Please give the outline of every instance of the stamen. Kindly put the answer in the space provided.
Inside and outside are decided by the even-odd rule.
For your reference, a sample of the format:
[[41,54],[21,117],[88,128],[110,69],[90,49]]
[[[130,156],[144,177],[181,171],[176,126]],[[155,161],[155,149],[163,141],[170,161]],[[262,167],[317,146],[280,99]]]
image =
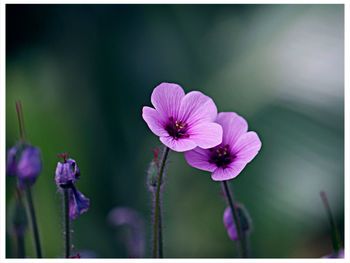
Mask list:
[[187,134],[187,130],[188,126],[187,123],[186,123],[182,121],[176,120],[175,121],[173,117],[170,117],[168,122],[165,128],[169,135],[176,139],[176,140],[182,138],[187,138],[190,136]]
[[62,158],[64,163],[66,163],[67,160],[69,156],[70,155],[66,152],[58,154],[57,155],[58,158]]
[[235,156],[230,153],[229,149],[229,145],[224,145],[226,146],[220,146],[210,149],[211,153],[211,155],[209,161],[211,163],[213,163],[217,165],[217,167],[220,167],[225,168],[232,162],[235,157]]

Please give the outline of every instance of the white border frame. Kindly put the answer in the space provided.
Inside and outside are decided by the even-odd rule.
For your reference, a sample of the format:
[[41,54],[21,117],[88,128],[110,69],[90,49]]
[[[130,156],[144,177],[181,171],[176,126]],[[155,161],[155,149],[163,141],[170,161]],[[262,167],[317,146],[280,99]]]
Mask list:
[[[345,20],[345,45],[345,76],[344,99],[344,111],[345,130],[344,134],[345,150],[345,159],[344,157],[345,169],[344,176],[345,198],[344,202],[345,206],[345,235],[344,239],[345,249],[345,259],[328,259],[332,262],[347,262],[350,258],[350,241],[349,237],[350,231],[350,214],[349,164],[350,148],[349,149],[350,121],[349,89],[350,55],[349,50],[350,44],[349,40],[350,2],[340,1],[300,1],[288,1],[284,2],[255,0],[239,1],[231,1],[219,0],[214,2],[193,0],[188,1],[184,0],[170,1],[165,2],[158,0],[149,1],[131,0],[122,0],[118,1],[108,0],[96,1],[88,0],[68,1],[70,0],[52,1],[42,1],[36,0],[32,1],[24,0],[0,0],[0,60],[1,58],[0,67],[0,103],[1,107],[0,112],[0,118],[1,122],[0,127],[0,169],[1,173],[0,186],[0,260],[7,262],[40,262],[47,261],[48,259],[6,259],[6,248],[5,250],[6,239],[5,230],[6,232],[5,219],[6,210],[5,207],[5,179],[5,158],[6,154],[5,150],[6,138],[5,140],[6,128],[6,95],[5,91],[6,83],[6,66],[5,25],[6,21],[5,12],[5,5],[13,3],[24,4],[28,4],[32,3],[37,4],[73,4],[77,3],[84,4],[127,4],[147,4],[145,3],[164,4],[197,4],[201,3],[210,4],[227,4],[231,3],[238,4],[244,3],[245,4],[344,4]],[[329,260],[325,259],[199,259],[201,262],[251,262],[255,261],[262,262],[325,262]],[[84,261],[95,262],[123,262],[127,261],[148,262],[155,260],[153,259],[84,259]],[[181,260],[181,262],[198,262],[198,259],[157,259],[160,261],[167,262]],[[67,259],[49,259],[52,262],[67,262]]]

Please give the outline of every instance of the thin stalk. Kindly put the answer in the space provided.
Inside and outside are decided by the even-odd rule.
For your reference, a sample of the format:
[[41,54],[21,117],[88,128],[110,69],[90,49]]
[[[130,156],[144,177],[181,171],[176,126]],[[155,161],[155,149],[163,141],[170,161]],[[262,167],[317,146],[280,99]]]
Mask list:
[[165,146],[160,164],[157,181],[157,186],[154,201],[155,202],[154,207],[154,212],[153,239],[153,243],[152,254],[154,258],[163,257],[162,238],[162,231],[161,208],[160,197],[161,191],[161,187],[164,170],[168,154],[170,150],[169,148]]
[[70,256],[70,227],[69,208],[69,189],[67,188],[65,189],[64,190],[64,225],[65,229],[64,233],[65,245],[65,258],[69,258]]
[[158,228],[159,244],[159,258],[163,258],[163,239],[162,232],[163,234],[162,229],[162,217],[161,202],[159,202],[159,219]]
[[42,255],[40,241],[39,232],[37,223],[35,210],[33,200],[32,198],[31,187],[29,184],[26,184],[26,193],[29,211],[30,216],[31,220],[32,227],[34,239],[36,254],[38,258],[42,258]]
[[20,258],[25,258],[25,253],[24,236],[21,234],[17,233],[16,236],[17,252],[17,257]]
[[333,250],[335,254],[337,254],[341,247],[341,242],[339,232],[334,219],[328,200],[326,193],[323,191],[321,191],[320,194],[323,204],[328,216],[329,222],[331,227],[332,237]]
[[16,109],[18,121],[19,125],[20,139],[23,143],[25,140],[25,134],[24,119],[22,107],[21,101],[16,101]]
[[248,252],[246,242],[246,237],[242,229],[238,213],[235,206],[234,207],[234,202],[229,188],[227,182],[228,181],[222,181],[222,183],[226,197],[228,203],[231,209],[231,210],[235,224],[240,244],[240,253],[241,257],[245,258],[248,257]]

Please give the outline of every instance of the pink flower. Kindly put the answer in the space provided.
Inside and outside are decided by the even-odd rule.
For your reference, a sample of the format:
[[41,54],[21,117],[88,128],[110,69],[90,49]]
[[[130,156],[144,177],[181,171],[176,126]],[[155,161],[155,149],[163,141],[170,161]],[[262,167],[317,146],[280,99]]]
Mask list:
[[143,107],[142,116],[153,133],[160,137],[160,141],[172,150],[179,152],[187,151],[193,149],[197,146],[206,149],[211,148],[221,143],[222,137],[222,129],[220,125],[214,122],[217,115],[217,110],[216,106],[211,98],[198,91],[192,91],[185,95],[184,91],[179,85],[172,83],[160,83],[154,90],[151,96],[151,101],[154,107]]
[[217,115],[216,122],[222,126],[223,130],[223,136],[222,143],[216,147],[205,150],[197,147],[198,148],[185,153],[185,158],[190,165],[196,168],[207,171],[212,172],[212,179],[215,181],[222,181],[235,178],[244,168],[257,154],[261,147],[261,142],[257,134],[253,131],[248,132],[248,125],[244,118],[233,112],[222,112]]

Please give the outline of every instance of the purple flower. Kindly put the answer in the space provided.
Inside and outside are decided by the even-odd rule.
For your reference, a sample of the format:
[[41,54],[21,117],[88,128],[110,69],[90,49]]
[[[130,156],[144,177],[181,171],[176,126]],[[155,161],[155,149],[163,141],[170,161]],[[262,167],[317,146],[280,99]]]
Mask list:
[[16,161],[16,157],[18,149],[18,147],[16,146],[14,146],[8,150],[7,155],[7,165],[6,172],[7,170],[7,175],[11,176],[15,176],[16,174],[17,165]]
[[69,189],[70,193],[69,194],[69,215],[70,219],[75,219],[80,215],[84,213],[89,209],[90,205],[90,200],[87,198],[73,186]]
[[[230,207],[227,207],[224,212],[223,218],[223,222],[228,234],[229,238],[232,240],[236,241],[239,239],[235,223],[233,217],[232,212]],[[239,204],[235,204],[236,209],[241,227],[244,233],[245,232],[246,233],[250,231],[251,227],[251,221],[247,212],[243,206]]]
[[337,252],[339,253],[335,253],[333,252],[334,253],[321,257],[324,258],[344,258],[344,249],[341,249]]
[[217,115],[217,110],[216,106],[211,98],[198,91],[192,91],[185,95],[184,91],[179,85],[172,83],[160,83],[154,90],[151,96],[151,101],[154,108],[144,106],[142,116],[153,133],[160,137],[160,141],[165,145],[174,151],[181,152],[187,151],[193,149],[198,146],[205,149],[213,147],[221,143],[222,137],[222,127],[214,122]]
[[70,219],[76,219],[80,215],[84,213],[89,209],[90,205],[90,200],[83,195],[75,186],[76,181],[80,178],[80,170],[75,160],[69,158],[67,153],[57,155],[62,158],[63,158],[63,162],[58,162],[57,165],[55,175],[55,181],[58,188],[62,191],[62,189],[67,189],[69,192],[69,215]]
[[17,145],[13,147],[8,151],[7,162],[7,174],[11,176],[17,176],[18,178],[19,185],[22,189],[26,183],[30,184],[30,185],[34,184],[42,169],[42,165],[41,156],[40,150],[36,147],[29,145]]
[[238,235],[236,227],[234,223],[233,217],[232,215],[231,208],[229,207],[227,207],[224,212],[223,222],[228,234],[229,238],[232,240],[238,240]]
[[217,115],[216,122],[222,126],[223,130],[223,138],[221,144],[211,149],[202,149],[198,147],[190,151],[185,153],[185,158],[190,165],[196,168],[207,171],[212,172],[211,178],[215,181],[222,181],[235,178],[244,168],[257,154],[261,147],[261,142],[257,134],[251,131],[247,133],[248,125],[244,118],[233,112],[222,112]]
[[128,226],[130,230],[129,235],[126,236],[125,239],[129,257],[134,258],[139,258],[144,257],[145,247],[145,231],[144,220],[139,213],[139,212],[131,208],[125,207],[116,207],[110,212],[108,216],[108,220],[112,225],[117,226]]
[[57,186],[60,187],[64,187],[65,185],[69,185],[74,184],[79,177],[80,175],[80,171],[74,159],[68,159],[63,162],[64,163],[58,162],[57,165],[55,175],[55,181]]

